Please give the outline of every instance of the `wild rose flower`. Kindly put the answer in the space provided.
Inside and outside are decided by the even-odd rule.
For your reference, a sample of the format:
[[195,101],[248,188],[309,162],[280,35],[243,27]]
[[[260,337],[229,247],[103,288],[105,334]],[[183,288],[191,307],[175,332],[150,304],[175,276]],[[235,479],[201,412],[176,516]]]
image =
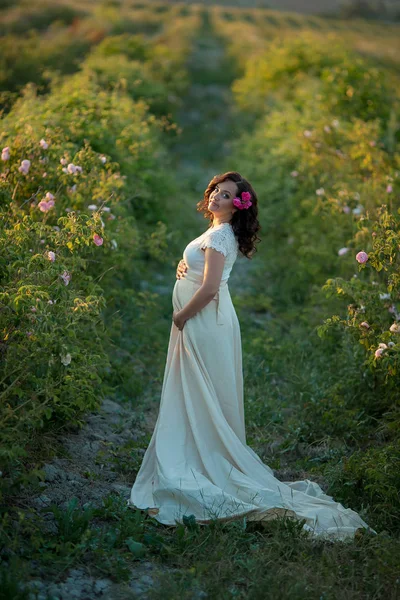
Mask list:
[[356,215],[360,214],[362,213],[364,209],[363,206],[359,204],[357,207],[352,210],[352,213]]
[[318,189],[317,188],[316,193],[319,197],[320,196],[324,195],[325,191],[323,187],[322,187]]
[[92,204],[88,206],[88,209],[91,210],[97,210],[97,206],[96,204]]
[[5,161],[9,160],[10,156],[9,147],[4,147],[2,150],[1,158],[4,162]]
[[290,173],[292,177],[297,177],[298,175],[298,171],[295,170]]
[[39,143],[40,145],[43,149],[47,149],[49,145],[44,139],[41,139]]
[[61,157],[60,162],[62,165],[66,165],[68,161],[67,160],[66,158],[62,158]]
[[68,353],[64,356],[60,354],[62,364],[65,366],[69,365],[71,361],[71,355],[72,354]]
[[370,327],[370,326],[367,321],[362,321],[364,322],[360,323],[360,327],[365,327],[363,328],[369,329]]
[[389,184],[386,189],[387,194],[388,193],[391,193],[393,190],[393,188],[391,184]]
[[76,168],[74,164],[73,163],[69,163],[67,167],[67,171],[68,173],[73,174],[76,172]]
[[390,327],[389,329],[392,333],[396,333],[400,334],[400,325],[398,323],[394,322]]
[[65,285],[68,285],[70,281],[71,277],[67,270],[64,270],[63,274],[59,276],[63,279]]
[[351,211],[350,207],[347,205],[343,206],[343,209],[342,209],[344,213],[349,214]]
[[381,357],[384,351],[384,349],[382,348],[378,348],[375,352],[375,358],[377,358]]
[[103,238],[101,237],[96,233],[93,236],[93,240],[96,245],[99,246],[103,244]]
[[48,259],[53,262],[55,261],[56,256],[54,252],[53,251],[49,251],[48,254]]
[[75,172],[82,172],[83,170],[81,166],[76,165],[75,168]]
[[49,210],[54,207],[54,200],[45,201],[43,198],[38,204],[39,209],[43,212],[47,212]]
[[351,248],[345,247],[342,248],[338,250],[338,255],[341,256],[347,253],[350,249]]
[[356,256],[356,260],[361,264],[367,262],[368,258],[368,254],[366,252],[362,251],[359,251]]
[[51,192],[47,192],[45,196],[45,198],[48,200],[46,201],[54,200],[55,198],[55,197]]
[[26,174],[28,173],[31,163],[30,161],[31,160],[25,159],[21,161],[21,164],[19,168],[18,169],[21,173]]

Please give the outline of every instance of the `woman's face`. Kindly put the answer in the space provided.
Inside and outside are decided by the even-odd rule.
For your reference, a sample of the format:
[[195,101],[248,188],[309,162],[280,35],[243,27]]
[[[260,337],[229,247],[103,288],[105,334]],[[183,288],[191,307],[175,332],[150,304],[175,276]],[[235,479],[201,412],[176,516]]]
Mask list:
[[208,210],[213,213],[213,215],[219,219],[223,220],[225,219],[230,220],[233,214],[237,209],[233,204],[233,200],[237,194],[237,187],[236,183],[230,180],[225,180],[215,186],[209,197]]

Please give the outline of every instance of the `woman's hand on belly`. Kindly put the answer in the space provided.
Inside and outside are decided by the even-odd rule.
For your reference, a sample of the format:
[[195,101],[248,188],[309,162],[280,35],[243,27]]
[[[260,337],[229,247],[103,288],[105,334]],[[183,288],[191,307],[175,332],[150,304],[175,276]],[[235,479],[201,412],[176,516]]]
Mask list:
[[184,260],[185,259],[181,259],[178,265],[176,273],[176,278],[179,279],[184,278],[188,267],[187,266]]

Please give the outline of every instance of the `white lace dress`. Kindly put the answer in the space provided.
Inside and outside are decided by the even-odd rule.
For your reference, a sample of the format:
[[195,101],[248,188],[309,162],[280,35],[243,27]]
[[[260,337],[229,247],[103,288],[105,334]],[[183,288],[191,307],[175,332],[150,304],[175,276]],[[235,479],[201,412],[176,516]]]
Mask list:
[[283,482],[274,477],[273,472],[246,443],[244,411],[241,336],[239,323],[231,298],[228,285],[229,276],[238,254],[238,244],[231,225],[225,223],[209,229],[186,246],[183,255],[188,267],[185,277],[176,281],[172,296],[173,309],[180,310],[191,298],[202,282],[204,267],[204,248],[213,247],[226,257],[220,288],[214,298],[179,330],[173,322],[171,327],[158,418],[150,441],[131,491],[128,506],[145,510],[159,522],[168,525],[174,525],[193,514],[199,524],[206,524],[215,519],[227,521],[245,517],[249,520],[267,520],[282,516],[305,520],[303,527],[313,536],[334,539],[352,538],[357,528],[367,528],[374,533],[355,511],[344,507],[323,492],[319,485],[309,480]]

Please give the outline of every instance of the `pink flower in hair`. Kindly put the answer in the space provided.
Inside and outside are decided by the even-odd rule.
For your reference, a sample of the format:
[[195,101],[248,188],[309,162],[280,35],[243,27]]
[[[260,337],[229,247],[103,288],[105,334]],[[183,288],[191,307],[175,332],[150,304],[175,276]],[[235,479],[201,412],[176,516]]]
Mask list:
[[233,200],[234,207],[235,206],[240,209],[245,209],[249,208],[252,204],[251,200],[251,193],[247,191],[246,191],[241,194],[241,198],[237,197],[236,196]]

